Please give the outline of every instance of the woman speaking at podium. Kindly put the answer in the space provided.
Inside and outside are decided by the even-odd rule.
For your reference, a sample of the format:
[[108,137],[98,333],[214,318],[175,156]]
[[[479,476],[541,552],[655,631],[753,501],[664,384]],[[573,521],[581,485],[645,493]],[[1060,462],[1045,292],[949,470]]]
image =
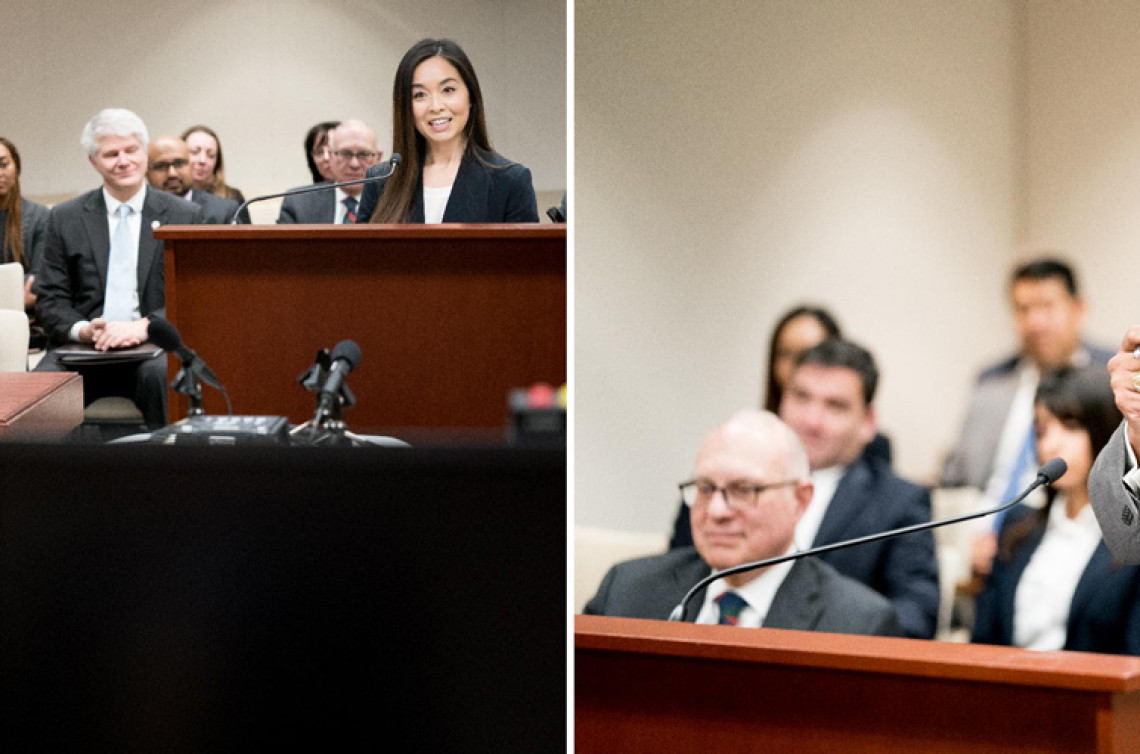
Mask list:
[[[403,158],[390,177],[364,186],[360,205],[359,222],[386,223],[538,223],[537,204],[529,169],[494,152],[488,135],[480,86],[469,60],[458,44],[449,40],[425,39],[413,46],[400,60],[393,88],[393,152]],[[368,177],[386,174],[391,165],[386,161],[368,170]]]

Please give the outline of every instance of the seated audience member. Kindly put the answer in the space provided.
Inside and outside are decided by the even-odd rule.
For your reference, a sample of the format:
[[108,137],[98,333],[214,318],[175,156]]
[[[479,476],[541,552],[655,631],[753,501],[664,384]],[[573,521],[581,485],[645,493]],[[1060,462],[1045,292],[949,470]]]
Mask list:
[[315,125],[307,132],[304,142],[304,146],[307,163],[315,184],[334,181],[330,163],[331,157],[328,147],[328,132],[340,125],[340,121],[325,121]]
[[1103,449],[1122,418],[1114,404],[1107,374],[1098,366],[1081,369],[1068,368],[1042,377],[1035,395],[1036,456],[1040,463],[1059,456],[1068,464],[1067,472],[1049,488],[1043,508],[1020,505],[1010,510],[1001,525],[998,552],[984,587],[977,599],[973,642],[1016,646],[1040,650],[1073,650],[1140,655],[1140,568],[1114,562],[1089,503],[1089,473],[1095,456]]
[[[828,339],[800,353],[781,398],[780,416],[800,439],[807,453],[815,494],[796,528],[796,543],[802,550],[929,521],[931,517],[930,492],[895,475],[884,460],[866,454],[866,446],[877,433],[874,400],[879,374],[870,352],[846,340]],[[817,556],[845,576],[859,581],[892,600],[903,635],[929,639],[935,634],[940,593],[933,535],[926,531],[837,550]],[[679,525],[673,539],[679,539],[684,525]]]
[[21,161],[19,153],[14,144],[6,138],[0,137],[0,263],[20,263],[25,273],[24,294],[24,308],[31,311],[37,298],[32,290],[37,264],[42,254],[49,211],[47,207],[24,199],[20,187]]
[[245,198],[240,190],[228,185],[225,178],[224,158],[221,145],[216,133],[208,126],[198,125],[185,130],[180,137],[186,142],[190,150],[193,188],[211,193],[218,196],[234,200],[240,204],[245,202]]
[[[37,313],[54,345],[70,342],[87,343],[102,351],[138,345],[148,340],[149,315],[165,315],[164,262],[162,242],[153,237],[153,229],[161,225],[201,223],[202,212],[196,205],[160,191],[149,190],[145,182],[148,135],[145,125],[135,113],[117,108],[100,111],[85,126],[80,139],[92,166],[102,178],[103,186],[54,207],[50,213],[38,283]],[[161,357],[139,362],[83,368],[85,403],[112,394],[134,399],[149,428],[159,428],[166,424],[166,358]],[[64,371],[53,347],[44,356],[36,370]]]
[[[403,160],[389,178],[366,185],[361,198],[360,221],[378,223],[539,223],[536,198],[529,169],[494,152],[488,134],[480,86],[471,63],[459,45],[450,40],[424,39],[409,49],[398,65],[393,90],[393,149]],[[369,177],[381,175],[390,168],[383,163],[369,170]]]
[[[363,186],[358,184],[318,191],[285,195],[277,223],[320,223],[351,224],[357,221],[360,197]],[[365,176],[366,171],[380,159],[375,130],[359,120],[347,120],[328,133],[328,147],[330,154],[330,164],[334,182],[362,180]]]
[[1098,455],[1090,477],[1091,502],[1109,550],[1118,561],[1129,564],[1140,564],[1140,478],[1136,456],[1140,451],[1140,344],[1140,327],[1132,327],[1124,335],[1120,350],[1109,362],[1108,368],[1116,406],[1123,415],[1124,421]]
[[[685,501],[692,508],[695,546],[625,562],[611,568],[583,612],[589,614],[665,620],[691,587],[714,571],[795,552],[794,528],[812,498],[813,486],[808,474],[807,456],[796,435],[773,414],[753,410],[736,414],[706,437],[697,455],[693,479],[680,485]],[[684,621],[873,635],[896,635],[895,612],[887,600],[869,588],[843,576],[822,561],[809,557],[735,575],[714,581],[688,604]]]
[[[237,201],[216,196],[207,192],[193,189],[188,145],[180,139],[172,136],[160,136],[151,141],[148,148],[147,180],[150,186],[190,201],[202,208],[205,224],[229,224],[240,207]],[[243,222],[249,223],[248,210],[243,210]]]

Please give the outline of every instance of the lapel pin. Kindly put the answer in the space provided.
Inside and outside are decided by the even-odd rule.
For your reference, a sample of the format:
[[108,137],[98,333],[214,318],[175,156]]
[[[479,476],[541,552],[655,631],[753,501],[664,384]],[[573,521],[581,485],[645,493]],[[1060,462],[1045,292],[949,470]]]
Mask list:
[[154,220],[153,222],[152,220],[151,226],[152,230],[155,230],[159,228],[161,224],[158,220]]

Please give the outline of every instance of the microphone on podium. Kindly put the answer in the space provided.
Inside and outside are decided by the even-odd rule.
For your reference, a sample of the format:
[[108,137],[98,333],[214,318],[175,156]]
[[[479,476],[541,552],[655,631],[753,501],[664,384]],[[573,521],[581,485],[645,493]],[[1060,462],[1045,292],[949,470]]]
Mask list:
[[253,203],[274,198],[280,198],[291,195],[330,190],[347,186],[367,184],[387,179],[392,175],[402,160],[400,153],[395,153],[388,160],[388,170],[377,175],[361,179],[336,183],[323,183],[301,188],[297,188],[284,192],[258,196],[249,199],[241,204],[230,223],[236,225],[243,210]]
[[213,370],[192,350],[184,345],[176,327],[167,320],[151,315],[147,329],[148,340],[161,348],[178,356],[183,365],[171,384],[172,389],[179,393],[187,396],[190,403],[189,416],[203,415],[201,381],[221,391],[229,404],[229,397]]
[[702,579],[688,591],[669,616],[669,621],[677,622],[682,620],[687,606],[694,596],[715,580],[737,574],[835,550],[935,528],[999,513],[1019,503],[1040,486],[1053,483],[1063,476],[1067,468],[1065,461],[1058,457],[1047,462],[1040,467],[1034,481],[1016,498],[991,509],[936,521],[922,523],[821,546],[802,551],[739,565],[712,574]]

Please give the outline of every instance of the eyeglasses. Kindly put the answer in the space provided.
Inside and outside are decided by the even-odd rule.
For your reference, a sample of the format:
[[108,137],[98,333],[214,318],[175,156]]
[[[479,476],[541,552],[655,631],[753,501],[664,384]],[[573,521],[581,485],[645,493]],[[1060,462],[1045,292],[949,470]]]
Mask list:
[[163,161],[151,163],[150,168],[152,170],[163,172],[168,171],[171,167],[181,170],[189,165],[189,160],[185,159],[177,159],[170,161]]
[[372,162],[376,160],[378,155],[376,151],[360,151],[354,152],[350,150],[337,150],[333,152],[336,157],[347,162],[351,162],[354,157],[362,163]]
[[718,492],[722,492],[729,507],[739,509],[753,508],[758,504],[760,493],[772,489],[794,485],[800,480],[789,480],[767,484],[758,484],[742,480],[733,481],[721,487],[706,479],[693,479],[678,485],[684,503],[691,508],[703,507],[711,502]]

